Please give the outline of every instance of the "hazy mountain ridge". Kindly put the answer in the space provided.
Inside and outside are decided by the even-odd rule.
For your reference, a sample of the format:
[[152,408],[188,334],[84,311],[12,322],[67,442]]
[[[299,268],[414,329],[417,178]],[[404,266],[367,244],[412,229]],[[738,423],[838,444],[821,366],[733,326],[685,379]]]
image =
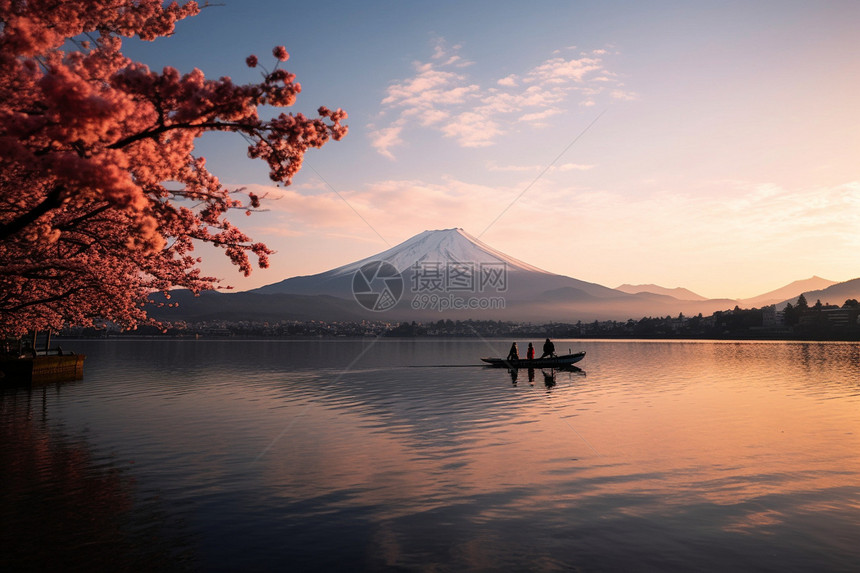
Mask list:
[[[707,299],[684,288],[669,289],[655,285],[623,285],[616,289],[545,271],[496,250],[459,228],[423,232],[379,254],[318,274],[294,277],[249,291],[232,293],[208,292],[194,298],[188,291],[177,291],[173,298],[180,308],[155,308],[150,313],[160,320],[255,320],[363,320],[419,321],[466,318],[523,321],[625,320],[647,316],[706,315],[740,306],[750,308],[752,301],[768,300],[785,295],[781,304],[797,297],[807,287],[828,287],[820,291],[806,290],[810,305],[818,298],[834,301],[845,293],[839,305],[847,298],[860,298],[860,278],[856,285],[834,290],[839,285],[816,276],[744,301],[729,299]],[[383,313],[366,310],[352,296],[354,274],[364,265],[379,260],[389,261],[399,271],[403,281],[403,294],[398,304]],[[474,288],[464,291],[423,291],[415,289],[427,268],[444,269],[450,263],[464,263],[479,272],[482,265],[501,265],[505,270],[504,288]],[[503,300],[504,307],[439,310],[414,303],[426,302],[431,295],[448,300],[453,297],[479,299],[495,298]]]
[[668,296],[680,300],[691,300],[702,301],[709,299],[682,287],[668,288],[652,284],[633,285],[631,284],[622,284],[615,289],[630,294],[649,293]]
[[[824,304],[829,304],[841,306],[847,300],[851,299],[860,300],[860,278],[856,278],[844,282],[834,283],[827,287],[822,289],[807,291],[802,293],[811,307],[818,299]],[[783,309],[788,303],[795,304],[800,294],[798,294],[776,304],[778,309]]]
[[795,281],[781,288],[750,298],[740,300],[741,306],[754,307],[759,307],[773,304],[777,304],[791,298],[797,298],[802,293],[824,289],[839,283],[816,276],[807,279]]

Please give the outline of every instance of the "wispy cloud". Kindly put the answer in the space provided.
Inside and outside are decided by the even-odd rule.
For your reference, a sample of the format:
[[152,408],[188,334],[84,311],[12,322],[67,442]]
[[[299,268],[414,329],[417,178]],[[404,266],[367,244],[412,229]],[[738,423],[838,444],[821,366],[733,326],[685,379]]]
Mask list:
[[583,82],[586,75],[602,69],[602,63],[599,58],[583,57],[576,59],[567,59],[562,56],[548,60],[531,70],[523,81],[527,83],[536,83],[540,85],[554,84],[563,85],[572,82]]
[[390,149],[403,143],[400,134],[402,130],[402,125],[393,124],[386,127],[378,129],[371,129],[369,136],[371,139],[371,145],[382,155],[394,160],[394,156]]
[[529,69],[487,81],[483,85],[468,74],[466,69],[473,63],[459,56],[460,46],[448,47],[439,39],[429,62],[414,62],[414,75],[391,82],[381,103],[384,116],[394,117],[389,124],[368,125],[371,144],[380,154],[393,159],[395,148],[407,142],[410,130],[415,127],[429,128],[455,141],[462,147],[482,147],[492,145],[508,132],[525,127],[541,128],[549,125],[548,119],[561,113],[571,105],[594,105],[596,99],[603,96],[618,100],[635,99],[635,93],[625,89],[615,74],[606,68],[604,58],[608,52],[600,49],[570,57],[561,54],[570,50],[557,50],[551,57]]
[[[564,187],[549,180],[539,184],[541,202],[526,201],[516,207],[528,216],[544,214],[546,202],[564,204],[568,212],[590,214],[577,222],[583,236],[600,236],[602,243],[636,252],[638,247],[663,252],[681,250],[693,252],[745,249],[751,252],[779,250],[802,239],[811,245],[823,240],[817,247],[823,257],[827,241],[860,247],[860,239],[846,230],[860,226],[860,183],[854,182],[831,187],[788,189],[771,184],[733,181],[712,181],[704,185],[708,188],[689,192],[643,191],[635,197],[610,190]],[[294,233],[345,232],[363,225],[345,200],[385,234],[396,236],[431,228],[460,226],[473,231],[494,214],[487,211],[486,204],[500,204],[508,195],[513,196],[540,166],[510,167],[488,164],[488,170],[522,172],[522,181],[513,181],[505,187],[481,185],[450,178],[434,183],[418,180],[381,180],[358,189],[340,190],[340,197],[331,191],[304,195],[299,189],[249,185],[247,189],[260,194],[268,192],[281,199],[265,203],[265,207],[282,217]],[[587,170],[594,166],[569,163],[553,167],[556,171]],[[549,220],[542,219],[540,227],[549,229],[551,235],[570,223],[561,217],[556,230]],[[606,221],[613,221],[613,233],[609,237],[605,232]],[[520,225],[522,221],[513,217],[512,226]],[[527,226],[528,233],[535,234],[535,228]]]
[[547,169],[545,165],[500,165],[494,161],[490,161],[485,164],[488,171],[503,172],[511,172],[536,173],[545,169],[549,172],[558,171],[562,172],[575,171],[584,171],[593,169],[596,165],[590,164],[567,163],[553,166]]
[[501,197],[514,196],[522,183],[517,181],[506,187],[481,185],[450,178],[444,178],[438,182],[404,179],[375,181],[358,189],[339,190],[339,195],[331,191],[304,195],[299,187],[282,189],[260,185],[247,185],[248,190],[259,194],[274,191],[280,200],[268,201],[264,206],[283,228],[292,230],[290,234],[325,235],[349,233],[365,224],[357,218],[356,211],[389,240],[401,240],[426,229],[458,226],[475,230],[480,224],[486,225],[493,214],[487,210],[486,205],[499,203]]
[[617,89],[611,91],[610,95],[615,99],[619,100],[632,101],[638,99],[638,95],[633,92],[621,89]]
[[562,113],[562,110],[557,108],[549,108],[541,111],[531,113],[527,113],[519,117],[516,121],[536,124],[548,118]]
[[[632,228],[634,219],[648,218],[656,225],[683,232],[690,226],[711,230],[717,235],[725,235],[728,228],[745,239],[773,239],[790,234],[806,236],[803,230],[826,229],[860,245],[860,234],[845,232],[860,225],[860,181],[827,187],[787,188],[775,184],[728,180],[701,182],[686,192],[658,190],[662,187],[658,180],[643,181],[635,197],[609,189],[562,188],[550,179],[544,184],[574,209],[581,208],[600,216],[594,218],[598,228],[610,216]],[[463,208],[471,215],[485,211],[485,198],[497,204],[506,193],[516,193],[533,172],[545,169],[543,165],[502,165],[491,161],[484,164],[488,171],[523,173],[523,178],[506,186],[474,184],[445,176],[436,183],[415,179],[394,179],[371,182],[358,189],[339,190],[341,195],[363,213],[395,214],[432,219],[437,225],[453,224],[449,218],[464,219],[455,213]],[[338,226],[345,221],[338,215],[345,200],[310,179],[303,184],[285,188],[254,184],[242,185],[248,190],[267,197],[263,207],[272,211],[286,213],[298,220],[306,220],[312,226]],[[564,163],[551,167],[549,172],[583,171],[595,168],[592,164]],[[344,204],[344,214],[351,218],[356,215]],[[467,204],[476,204],[473,211]],[[726,236],[719,243],[732,239]],[[580,224],[591,224],[584,220]]]

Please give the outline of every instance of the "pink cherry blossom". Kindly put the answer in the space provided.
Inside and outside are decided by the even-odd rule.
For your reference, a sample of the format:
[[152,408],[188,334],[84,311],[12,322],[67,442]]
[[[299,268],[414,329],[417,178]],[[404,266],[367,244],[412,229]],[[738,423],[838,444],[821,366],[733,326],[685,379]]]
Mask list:
[[276,59],[282,62],[289,60],[289,54],[284,46],[278,46],[273,49],[273,54]]
[[[111,321],[129,329],[147,320],[145,301],[150,293],[182,286],[196,292],[218,286],[218,279],[202,275],[194,248],[204,242],[220,248],[244,275],[252,272],[252,257],[259,267],[268,267],[269,248],[247,236],[226,218],[231,210],[253,213],[265,198],[224,187],[194,150],[196,140],[208,131],[235,132],[250,142],[248,154],[266,161],[272,180],[288,185],[301,166],[306,150],[346,136],[345,112],[321,107],[317,119],[285,113],[263,121],[259,113],[261,106],[292,106],[301,90],[294,75],[277,68],[256,84],[236,85],[230,78],[208,79],[200,69],[184,74],[169,66],[158,73],[122,55],[122,38],[135,36],[148,41],[174,33],[175,22],[199,13],[197,2],[163,4],[160,0],[91,0],[87,2],[40,3],[0,1],[0,167],[0,335],[20,335],[33,330],[57,329],[66,324],[91,325]],[[272,51],[278,63],[289,58],[285,48],[279,46]],[[254,55],[245,61],[252,68],[259,63]]]

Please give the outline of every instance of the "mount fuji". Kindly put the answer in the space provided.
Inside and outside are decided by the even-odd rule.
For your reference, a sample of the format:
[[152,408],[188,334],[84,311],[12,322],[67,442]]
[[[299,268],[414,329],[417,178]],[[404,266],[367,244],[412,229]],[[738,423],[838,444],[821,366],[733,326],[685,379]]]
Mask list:
[[[564,322],[637,319],[646,316],[711,314],[716,311],[733,308],[739,301],[728,299],[705,299],[652,285],[624,286],[615,289],[546,271],[500,252],[459,228],[425,231],[383,252],[318,274],[294,277],[249,291],[230,293],[208,291],[195,298],[189,291],[172,291],[171,302],[179,302],[178,308],[155,308],[150,311],[151,316],[164,321],[242,320],[257,321],[298,320],[351,321],[370,319],[390,321],[423,321],[445,319],[509,320],[527,322],[555,321]],[[426,303],[455,297],[479,302],[500,301],[504,304],[441,308]],[[161,302],[158,295],[152,295],[151,300]]]
[[[341,300],[353,300],[354,278],[360,270],[381,261],[389,263],[403,279],[403,292],[399,302],[383,314],[374,313],[375,318],[399,320],[421,320],[445,318],[475,318],[529,321],[544,320],[569,320],[624,319],[649,315],[708,312],[733,306],[735,302],[726,300],[692,301],[651,293],[628,293],[601,285],[546,271],[510,256],[484,243],[460,228],[425,231],[387,250],[366,258],[319,274],[289,278],[248,292],[257,295],[326,296]],[[461,310],[419,307],[414,304],[432,295],[452,294],[448,289],[442,288],[437,292],[422,291],[421,286],[429,269],[439,273],[458,268],[469,269],[481,279],[480,272],[489,269],[503,269],[504,288],[485,288],[479,283],[453,294],[475,298],[500,297],[504,299],[504,308],[471,308],[467,311]]]
[[447,269],[458,267],[471,269],[475,272],[491,268],[503,269],[506,275],[506,285],[503,294],[508,301],[533,301],[536,296],[612,299],[623,298],[626,294],[610,288],[561,275],[550,273],[498,251],[459,228],[425,231],[387,250],[372,256],[319,274],[295,277],[249,291],[262,294],[328,295],[343,298],[352,298],[353,279],[357,271],[366,265],[378,261],[385,261],[392,265],[401,275],[407,288],[418,283],[419,278],[415,275],[431,269],[437,269],[441,274]]
[[[466,319],[569,322],[599,320],[624,320],[646,316],[710,313],[735,306],[737,301],[727,299],[683,300],[665,294],[650,292],[630,293],[543,270],[498,251],[461,229],[443,229],[423,232],[383,252],[315,275],[299,276],[244,292],[227,293],[208,291],[195,298],[189,291],[172,291],[171,302],[179,302],[178,308],[154,308],[149,314],[160,320],[250,320],[254,321],[295,320],[347,321],[352,320],[420,321],[446,319]],[[437,300],[453,298],[480,303],[473,306],[441,308],[432,304]],[[365,292],[376,284],[383,292]],[[492,299],[503,301],[501,305],[485,304]],[[158,303],[158,294],[150,298]]]

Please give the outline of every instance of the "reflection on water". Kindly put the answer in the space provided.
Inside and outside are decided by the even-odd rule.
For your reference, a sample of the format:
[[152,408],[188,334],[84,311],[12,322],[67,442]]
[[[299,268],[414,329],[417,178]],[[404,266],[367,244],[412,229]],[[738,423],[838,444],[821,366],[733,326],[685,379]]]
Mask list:
[[574,366],[567,366],[559,369],[554,368],[536,369],[535,368],[521,369],[512,368],[507,370],[513,386],[517,385],[520,378],[520,371],[526,372],[529,385],[534,387],[536,371],[540,373],[542,377],[544,385],[548,390],[556,386],[556,377],[570,379],[574,376],[584,376],[585,372],[581,368]]
[[[328,341],[105,341],[73,344],[89,356],[85,381],[43,391],[4,393],[2,415],[2,490],[3,532],[3,559],[26,559],[42,550],[31,539],[53,539],[58,558],[84,547],[91,553],[77,564],[124,555],[196,569],[276,568],[296,570],[347,569],[538,570],[852,570],[860,559],[856,541],[860,536],[860,346],[849,344],[621,342],[561,342],[589,354],[580,369],[511,371],[478,366],[478,356],[504,354],[511,341],[434,340]],[[81,532],[63,546],[60,532]],[[99,492],[91,502],[81,491]]]
[[187,545],[178,529],[171,535],[165,527],[171,519],[157,500],[135,499],[134,478],[107,455],[94,453],[84,439],[67,436],[62,427],[51,427],[48,412],[48,393],[59,393],[63,389],[59,385],[26,391],[11,389],[0,394],[0,517],[0,559],[5,570],[23,571],[108,570],[142,569],[171,571],[185,569],[191,562]]

